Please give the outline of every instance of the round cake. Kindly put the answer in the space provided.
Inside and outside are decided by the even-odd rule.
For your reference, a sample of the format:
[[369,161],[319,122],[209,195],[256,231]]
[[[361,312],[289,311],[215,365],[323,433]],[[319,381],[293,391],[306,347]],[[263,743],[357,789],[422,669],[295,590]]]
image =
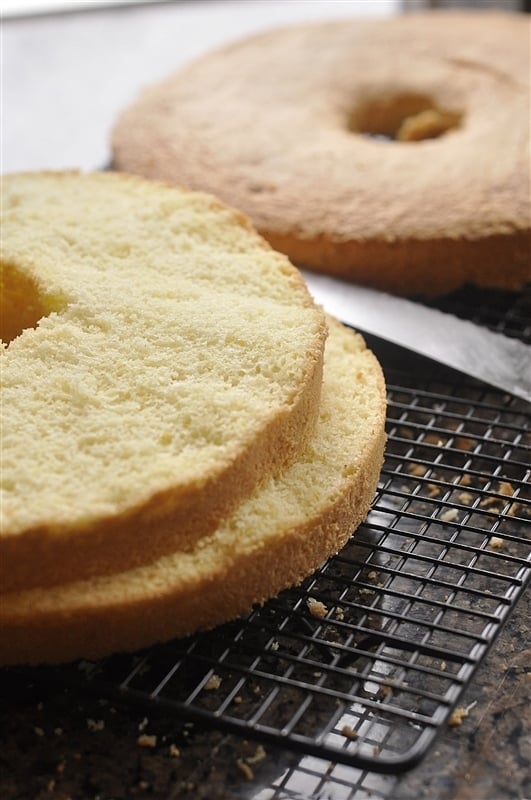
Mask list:
[[246,213],[275,248],[288,254],[296,264],[401,294],[436,296],[468,283],[482,287],[518,290],[531,278],[530,227],[530,106],[529,15],[499,12],[457,11],[410,14],[384,19],[354,19],[292,26],[260,34],[208,54],[145,92],[118,118],[112,137],[114,168],[210,191]]
[[327,342],[320,414],[314,434],[296,462],[285,469],[281,475],[270,477],[213,532],[202,537],[189,549],[180,548],[142,566],[80,581],[68,581],[61,585],[5,593],[0,604],[0,664],[55,662],[80,658],[96,658],[118,651],[135,649],[211,627],[245,613],[253,604],[262,602],[303,579],[343,545],[367,513],[375,491],[382,462],[385,437],[385,387],[380,366],[359,335],[330,320],[330,335]]
[[322,310],[314,305],[297,270],[258,235],[243,216],[209,196],[121,174],[48,173],[4,176],[2,188],[1,473],[0,581],[2,592],[100,575],[146,563],[178,548],[184,553],[215,528],[257,485],[296,459],[315,428],[319,409],[326,322]]

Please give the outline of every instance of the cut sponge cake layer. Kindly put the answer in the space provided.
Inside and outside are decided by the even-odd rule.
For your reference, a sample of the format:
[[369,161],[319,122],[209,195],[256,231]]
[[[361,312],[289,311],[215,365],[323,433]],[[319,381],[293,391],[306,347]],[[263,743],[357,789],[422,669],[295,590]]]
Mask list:
[[4,594],[0,607],[0,664],[35,663],[99,657],[120,650],[131,650],[211,627],[245,613],[253,604],[262,602],[303,579],[343,545],[367,513],[377,485],[384,449],[385,391],[382,370],[360,336],[330,320],[330,333],[326,348],[320,415],[315,432],[300,458],[277,477],[271,477],[247,499],[215,531],[202,537],[189,550],[179,549],[148,564],[111,575],[49,587]]
[[0,585],[3,592],[55,584],[131,568],[175,550],[193,553],[198,539],[217,528],[221,520],[262,481],[295,459],[314,429],[319,407],[326,322],[294,267],[259,237],[243,216],[209,196],[129,176],[112,174],[45,173],[5,176],[2,189],[2,397]]

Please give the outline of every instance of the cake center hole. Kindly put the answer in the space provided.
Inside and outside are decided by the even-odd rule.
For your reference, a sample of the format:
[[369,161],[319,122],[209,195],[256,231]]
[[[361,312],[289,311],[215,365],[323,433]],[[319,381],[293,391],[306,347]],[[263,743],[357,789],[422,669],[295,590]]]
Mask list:
[[404,142],[411,142],[437,138],[452,130],[460,127],[463,115],[458,111],[442,108],[436,104],[432,98],[426,95],[411,93],[383,94],[361,104],[350,113],[347,124],[349,131],[375,137]]
[[8,344],[20,335],[26,329],[36,327],[40,319],[48,315],[55,310],[53,301],[43,295],[41,291],[32,278],[10,263],[1,262],[0,267],[0,337],[3,342]]

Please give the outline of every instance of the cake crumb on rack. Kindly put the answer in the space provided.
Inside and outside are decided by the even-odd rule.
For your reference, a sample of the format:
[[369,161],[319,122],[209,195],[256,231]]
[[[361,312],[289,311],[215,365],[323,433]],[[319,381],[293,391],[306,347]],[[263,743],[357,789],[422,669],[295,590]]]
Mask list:
[[512,497],[514,494],[514,487],[510,482],[506,481],[500,481],[498,490],[501,494]]
[[105,723],[103,719],[97,720],[92,719],[88,718],[87,721],[87,728],[93,732],[97,732],[103,730],[105,726]]
[[499,505],[501,501],[499,497],[490,497],[490,496],[482,499],[479,504],[481,508],[487,508],[492,510],[496,513],[500,513],[500,509]]
[[507,511],[507,516],[515,516],[519,513],[521,508],[521,504],[517,502],[512,502]]
[[454,709],[449,718],[448,725],[451,727],[459,727],[468,716],[471,709],[476,705],[477,701],[474,701],[466,707],[458,707]]
[[460,502],[466,505],[471,505],[473,501],[474,497],[473,496],[470,492],[466,492],[464,491],[459,494],[459,498],[458,498]]
[[203,688],[208,691],[214,691],[218,689],[221,685],[221,677],[214,672],[208,679],[205,684]]
[[237,759],[236,764],[238,768],[247,780],[252,781],[254,778],[254,774],[252,769],[244,759]]
[[245,759],[247,764],[252,765],[260,763],[265,759],[267,755],[266,751],[262,745],[258,745],[253,755],[249,756]]
[[350,725],[344,725],[341,730],[342,735],[351,740],[353,740],[357,739],[359,735],[358,734]]
[[492,536],[489,540],[488,545],[494,549],[501,549],[505,543],[503,539],[497,536]]
[[157,736],[155,735],[141,734],[137,739],[137,743],[140,747],[151,748],[156,747],[157,743]]
[[421,464],[415,463],[411,463],[407,468],[409,473],[414,476],[421,477],[426,474],[427,468]]
[[458,517],[458,510],[455,508],[450,508],[445,511],[440,515],[439,519],[445,522],[451,522],[455,521]]
[[327,613],[327,608],[324,603],[315,599],[311,597],[307,601],[307,606],[309,611],[312,616],[319,618],[324,618]]

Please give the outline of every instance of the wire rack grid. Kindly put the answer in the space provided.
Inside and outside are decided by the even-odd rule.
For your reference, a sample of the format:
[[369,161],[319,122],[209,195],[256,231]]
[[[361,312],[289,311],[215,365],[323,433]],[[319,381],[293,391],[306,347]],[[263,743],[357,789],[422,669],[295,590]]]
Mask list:
[[[445,725],[454,722],[458,701],[531,577],[530,519],[529,407],[523,402],[417,358],[379,350],[388,383],[387,453],[378,490],[368,517],[347,546],[298,587],[284,592],[243,619],[202,635],[156,647],[133,656],[121,655],[99,662],[63,668],[60,678],[90,685],[128,702],[137,702],[250,739],[374,773],[399,774],[420,761]],[[531,333],[530,292],[517,297],[469,291],[456,297],[444,308],[529,342]]]

